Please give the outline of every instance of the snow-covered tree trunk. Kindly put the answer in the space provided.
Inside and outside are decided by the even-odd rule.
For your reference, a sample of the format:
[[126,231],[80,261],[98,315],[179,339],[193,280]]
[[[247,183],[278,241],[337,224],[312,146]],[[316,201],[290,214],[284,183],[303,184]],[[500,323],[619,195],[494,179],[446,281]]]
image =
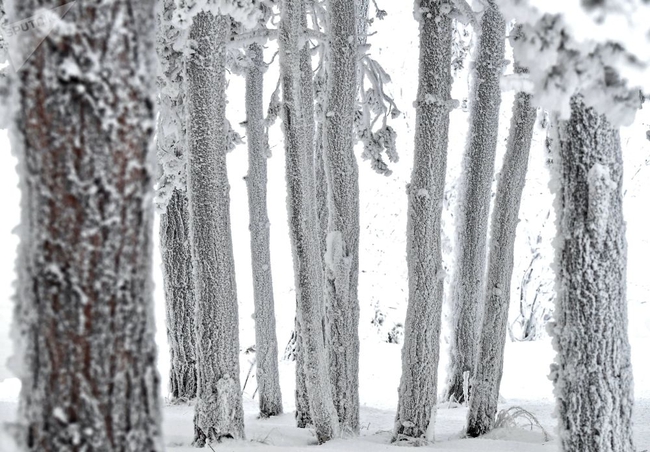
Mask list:
[[552,372],[558,404],[559,434],[562,450],[574,452],[634,452],[631,420],[633,404],[633,379],[627,330],[626,276],[627,249],[622,204],[623,166],[619,133],[606,119],[585,106],[581,97],[576,95],[571,102],[571,118],[560,125],[559,159],[555,164],[557,193],[556,210],[558,216],[557,279],[557,299],[554,324],[552,328],[554,346],[558,353]]
[[[153,0],[98,0],[70,10],[65,19],[57,23],[45,43],[37,48],[14,78],[16,110],[11,126],[12,147],[18,156],[22,199],[15,334],[20,366],[16,369],[22,380],[19,415],[21,451],[163,451],[160,424],[159,378],[157,373],[152,293],[153,151],[151,146],[155,121],[155,17]],[[41,0],[15,0],[6,5],[13,18],[33,17],[39,9],[56,7],[60,3]]]
[[343,433],[359,434],[359,400],[358,387],[359,341],[358,328],[359,320],[358,283],[359,261],[359,195],[358,168],[354,152],[354,120],[356,111],[358,56],[356,2],[347,0],[328,0],[327,5],[329,28],[329,46],[327,58],[328,78],[325,112],[325,136],[324,159],[328,190],[328,208],[329,212],[327,246],[325,256],[328,317],[328,345],[330,372],[334,401]]
[[252,43],[246,50],[251,63],[246,75],[246,108],[249,167],[247,178],[251,241],[251,258],[253,269],[253,280],[255,311],[256,361],[260,414],[262,418],[282,414],[282,399],[279,381],[277,341],[270,253],[270,225],[267,209],[267,159],[269,155],[268,139],[265,126],[263,89],[265,65],[263,57],[263,48],[258,44]]
[[500,384],[503,370],[504,350],[506,338],[510,300],[510,292],[514,261],[514,251],[521,199],[526,180],[528,160],[536,117],[536,109],[531,105],[531,95],[520,92],[515,97],[506,152],[503,165],[499,178],[492,216],[484,312],[479,347],[479,351],[469,404],[467,427],[468,436],[476,437],[490,431],[493,427],[497,410]]
[[370,0],[355,0],[357,7],[356,15],[357,21],[357,40],[360,46],[365,45],[367,41],[368,27],[369,23],[368,18],[369,8],[369,4]]
[[309,398],[307,392],[307,383],[305,369],[305,361],[302,343],[302,330],[298,320],[296,317],[295,324],[296,343],[295,348],[296,383],[295,400],[296,411],[295,416],[296,424],[298,428],[306,428],[312,423],[310,409]]
[[433,429],[437,391],[437,377],[443,296],[444,273],[441,246],[441,222],[444,193],[448,142],[449,116],[452,104],[451,91],[452,19],[445,12],[445,5],[437,0],[421,0],[415,5],[420,26],[420,53],[418,97],[416,101],[416,120],[414,165],[408,192],[407,260],[409,279],[409,297],[402,354],[402,374],[399,390],[399,401],[393,440],[432,441]]
[[191,255],[189,237],[189,219],[186,186],[186,145],[185,96],[183,60],[183,53],[175,48],[181,32],[173,24],[172,19],[176,10],[174,0],[165,0],[158,14],[158,30],[157,49],[161,72],[159,76],[159,100],[160,110],[158,122],[157,150],[159,167],[162,173],[158,186],[158,205],[162,210],[160,218],[160,242],[167,320],[167,334],[170,347],[170,389],[172,400],[189,400],[196,396],[196,369],[194,316],[195,310],[192,275]]
[[192,399],[196,396],[197,383],[196,368],[196,338],[194,320],[195,309],[193,289],[191,255],[189,247],[188,201],[185,191],[175,189],[163,212],[160,216],[160,234],[162,261],[167,320],[167,334],[170,347],[170,389],[172,400],[185,401]]
[[505,43],[505,21],[493,0],[487,0],[480,24],[475,72],[470,100],[471,106],[470,128],[467,147],[464,157],[457,218],[457,242],[456,269],[451,283],[452,327],[450,350],[449,380],[444,399],[465,402],[463,387],[465,373],[473,374],[478,351],[478,337],[480,330],[484,288],[484,283],[491,189],[497,143],[501,97],[500,80],[504,61]]
[[339,428],[336,410],[333,403],[323,328],[323,290],[322,259],[319,253],[318,230],[315,201],[315,188],[313,166],[313,144],[306,141],[304,109],[301,100],[301,80],[300,47],[303,36],[302,16],[304,5],[300,0],[281,0],[281,18],[279,31],[280,65],[283,93],[283,125],[285,137],[288,213],[293,252],[297,298],[297,319],[300,324],[300,346],[303,351],[306,387],[312,418],[318,440],[322,443],[338,435]]
[[190,221],[190,235],[196,304],[197,360],[198,385],[195,418],[195,444],[201,447],[206,443],[225,437],[244,438],[242,397],[240,382],[238,322],[238,310],[230,219],[229,187],[226,164],[226,151],[225,44],[230,28],[230,17],[203,11],[194,16],[189,32],[189,44],[193,48],[186,61],[188,137],[188,190]]
[[[326,203],[326,197],[327,193],[323,175],[322,180],[319,179],[318,171],[322,169],[322,158],[317,162],[318,148],[314,147],[316,128],[314,113],[313,72],[311,58],[311,45],[307,40],[300,50],[300,100],[303,110],[305,142],[312,146],[308,149],[314,149],[314,160],[307,162],[310,166],[308,170],[315,174],[317,215],[321,215],[320,206]],[[305,428],[312,423],[310,412],[309,399],[307,392],[304,362],[304,351],[299,339],[296,343],[296,391],[295,398],[296,410],[295,417],[298,428]],[[322,239],[323,245],[319,239],[317,254],[321,256],[324,248],[324,239]],[[306,28],[307,20],[304,8],[301,17],[302,26]],[[319,238],[326,234],[326,230],[322,227],[319,217]],[[296,319],[296,331],[299,337],[303,334],[299,323]],[[323,186],[325,186],[324,194],[325,199],[320,199]],[[322,257],[319,272],[323,272]],[[326,312],[322,303],[323,314]]]

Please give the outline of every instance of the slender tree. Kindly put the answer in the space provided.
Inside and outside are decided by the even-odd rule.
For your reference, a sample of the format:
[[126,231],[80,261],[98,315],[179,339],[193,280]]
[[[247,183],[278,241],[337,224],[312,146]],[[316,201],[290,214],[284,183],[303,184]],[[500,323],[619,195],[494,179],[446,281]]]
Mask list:
[[558,354],[552,372],[558,402],[559,434],[562,450],[569,451],[611,452],[634,451],[632,425],[633,379],[627,330],[626,273],[626,242],[622,203],[623,166],[619,133],[605,118],[586,106],[579,94],[571,100],[571,118],[559,126],[559,157],[554,164],[558,183],[556,207],[559,243],[557,250],[557,296],[553,341]]
[[203,10],[193,17],[189,32],[189,39],[192,47],[186,61],[188,137],[188,190],[190,222],[190,234],[196,302],[197,356],[198,389],[195,416],[195,444],[201,448],[206,443],[226,437],[244,438],[243,410],[239,371],[238,311],[229,209],[229,188],[226,165],[227,138],[226,134],[225,99],[225,44],[229,34],[231,23],[229,17]]
[[298,339],[303,352],[306,389],[309,401],[311,418],[315,428],[318,441],[322,443],[338,435],[339,429],[338,420],[332,397],[331,385],[329,379],[323,327],[323,279],[318,237],[318,227],[315,204],[315,189],[313,165],[313,145],[306,140],[304,109],[301,100],[301,82],[300,45],[304,30],[302,17],[305,13],[303,2],[296,0],[282,0],[279,35],[280,55],[280,65],[283,93],[283,121],[285,140],[289,223],[292,242],[296,288],[298,300],[297,318],[300,333]]
[[[155,17],[153,0],[98,0],[73,7],[13,77],[17,106],[11,128],[13,150],[19,155],[22,199],[16,315],[17,351],[22,360],[20,375],[22,382],[19,414],[21,451],[163,451],[160,428],[159,378],[156,369],[151,277],[153,204],[151,147],[154,125]],[[59,2],[40,0],[9,1],[8,9],[17,17],[33,17],[43,8],[50,9],[59,6]]]
[[420,26],[420,55],[418,97],[416,103],[416,117],[414,165],[408,192],[407,259],[409,278],[409,297],[402,354],[402,374],[399,390],[399,400],[393,440],[431,441],[433,437],[433,426],[437,392],[437,376],[443,295],[444,273],[441,246],[441,221],[444,192],[448,142],[449,114],[453,104],[451,97],[452,18],[446,13],[448,4],[435,0],[420,0],[417,4],[418,18]]
[[[324,237],[326,233],[326,226],[327,216],[324,217],[325,225],[323,226],[322,207],[327,201],[327,192],[324,174],[320,173],[324,171],[322,160],[322,141],[316,137],[316,125],[314,113],[314,78],[312,64],[312,50],[309,41],[305,41],[300,50],[300,101],[303,111],[305,142],[313,149],[314,155],[313,161],[308,161],[309,166],[308,170],[314,174],[314,179],[318,220],[319,241],[317,255],[321,257],[324,249]],[[296,411],[295,416],[298,428],[305,428],[312,423],[310,412],[309,401],[306,384],[304,349],[297,340],[296,345]],[[304,8],[301,17],[302,27],[307,28],[307,12]],[[298,336],[302,335],[300,323],[296,320],[296,332]],[[321,302],[322,313],[326,316],[324,298]],[[319,272],[324,272],[322,259],[321,259]],[[314,10],[314,1],[306,2]],[[325,339],[325,346],[327,349],[327,339]]]
[[451,353],[448,384],[445,393],[445,399],[465,402],[464,386],[466,375],[472,377],[478,352],[478,337],[480,330],[483,299],[484,278],[491,189],[497,143],[501,97],[500,79],[502,72],[505,48],[505,21],[494,1],[487,0],[480,24],[475,73],[471,97],[470,131],[464,159],[457,217],[457,245],[456,268],[451,285],[452,329],[450,348]]
[[358,383],[359,348],[358,324],[359,320],[358,283],[359,261],[359,201],[358,168],[354,152],[354,120],[356,107],[358,63],[357,58],[358,45],[356,36],[357,30],[356,2],[345,0],[329,0],[327,6],[329,27],[328,78],[324,125],[325,133],[324,159],[328,190],[328,210],[329,214],[326,256],[326,290],[327,296],[329,339],[330,376],[333,387],[334,404],[344,433],[359,434],[359,406]]
[[246,75],[246,104],[249,168],[246,179],[248,191],[253,279],[255,310],[256,360],[260,415],[266,417],[282,414],[282,400],[279,380],[277,343],[270,252],[270,226],[267,209],[267,159],[270,154],[264,116],[263,90],[265,66],[262,46],[256,43],[248,45],[247,53],[249,60],[249,66]]
[[187,151],[184,67],[184,54],[176,47],[183,32],[172,23],[176,9],[174,0],[165,0],[158,14],[158,29],[157,49],[161,72],[159,76],[159,99],[160,111],[158,119],[157,153],[161,176],[158,183],[157,205],[160,212],[160,242],[167,320],[167,333],[170,350],[170,389],[172,400],[182,401],[194,398],[196,394],[196,369],[194,315],[195,309],[189,236],[189,217],[186,184],[186,157]]
[[[531,105],[531,95],[519,91],[515,97],[506,152],[503,165],[499,178],[492,216],[485,300],[485,309],[480,337],[479,356],[476,366],[476,371],[469,403],[467,435],[475,437],[490,431],[493,427],[497,410],[500,383],[503,370],[504,350],[506,338],[511,282],[513,272],[516,231],[519,220],[519,209],[526,180],[528,160],[536,117],[536,108]],[[524,74],[524,70],[516,66],[516,72]]]

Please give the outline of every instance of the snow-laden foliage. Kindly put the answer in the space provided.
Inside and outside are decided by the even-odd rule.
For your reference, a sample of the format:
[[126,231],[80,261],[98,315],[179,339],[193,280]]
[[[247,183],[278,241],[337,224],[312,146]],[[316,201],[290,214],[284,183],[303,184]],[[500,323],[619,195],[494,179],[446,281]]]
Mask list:
[[484,314],[480,334],[479,352],[469,405],[467,425],[467,436],[477,437],[490,431],[494,425],[502,373],[509,310],[514,259],[516,230],[519,222],[519,209],[526,180],[528,161],[536,118],[536,111],[531,102],[531,95],[524,93],[517,93],[514,101],[513,112],[503,167],[499,176],[491,223],[491,231],[489,241]]
[[529,66],[535,105],[558,112],[562,120],[570,116],[570,100],[576,93],[581,93],[586,104],[602,114],[606,114],[614,125],[630,125],[643,100],[639,90],[650,90],[650,82],[644,71],[650,66],[650,35],[647,31],[647,25],[650,18],[650,4],[637,0],[625,2],[606,2],[582,2],[594,5],[585,9],[573,4],[578,2],[561,2],[563,7],[559,8],[553,2],[532,4],[528,1],[498,0],[508,18],[515,18],[522,26],[522,32],[518,39],[513,41],[514,54],[523,66]]
[[579,95],[571,100],[571,118],[559,125],[559,147],[555,165],[556,210],[558,219],[558,237],[556,244],[557,299],[554,322],[549,325],[557,355],[550,377],[554,382],[559,422],[559,437],[563,450],[587,450],[597,452],[634,451],[631,417],[633,405],[633,381],[627,330],[626,272],[627,252],[622,204],[623,165],[619,132],[602,116],[585,104]]
[[505,21],[494,1],[488,0],[480,22],[480,35],[477,43],[475,69],[470,96],[471,109],[468,139],[463,159],[456,226],[457,230],[455,270],[451,285],[452,327],[448,381],[445,398],[464,402],[463,376],[466,371],[473,375],[476,360],[484,292],[484,279],[491,191],[497,144],[501,98],[500,80],[503,70],[505,51]]
[[[155,116],[154,0],[97,0],[72,9],[18,72],[12,74],[16,110],[10,131],[14,153],[18,156],[22,201],[15,329],[16,347],[21,363],[16,369],[22,381],[19,416],[19,443],[22,451],[163,451],[160,427],[159,377],[157,373],[152,278],[153,171],[152,146]],[[46,2],[39,0],[17,0],[6,3],[13,17],[32,17]]]
[[[390,83],[391,79],[379,63],[366,54],[361,56],[359,69],[360,73],[359,81],[360,99],[360,108],[356,113],[354,120],[355,128],[358,139],[363,143],[364,147],[362,158],[371,162],[371,167],[380,174],[390,176],[392,172],[384,160],[383,153],[387,157],[389,162],[394,163],[399,161],[396,145],[396,132],[388,123],[390,119],[394,119],[402,115],[393,99],[387,92],[386,84]],[[370,86],[366,89],[367,82]]]
[[248,28],[254,28],[262,15],[262,10],[260,6],[264,0],[175,0],[176,6],[173,21],[176,26],[182,29],[189,29],[195,16],[202,12],[208,12],[214,15],[228,15]]
[[[432,441],[437,391],[437,376],[439,356],[444,280],[441,235],[441,225],[449,135],[449,121],[452,80],[451,69],[453,20],[443,10],[446,4],[433,0],[420,0],[415,8],[426,13],[419,15],[420,35],[420,54],[418,96],[416,100],[416,120],[414,165],[408,192],[407,255],[409,290],[409,297],[402,352],[402,375],[399,388],[399,400],[393,435],[393,441]],[[442,102],[427,102],[427,96],[433,96]]]

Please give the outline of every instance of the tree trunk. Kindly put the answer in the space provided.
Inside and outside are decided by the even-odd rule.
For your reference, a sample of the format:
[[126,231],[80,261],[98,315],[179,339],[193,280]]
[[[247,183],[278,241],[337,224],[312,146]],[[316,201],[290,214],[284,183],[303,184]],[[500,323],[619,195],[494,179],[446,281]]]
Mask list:
[[304,8],[299,0],[283,0],[281,4],[280,39],[280,71],[282,75],[283,115],[286,155],[289,225],[293,250],[298,306],[297,318],[300,325],[300,345],[303,351],[306,386],[312,418],[319,444],[338,436],[339,427],[332,397],[332,389],[329,379],[323,327],[323,276],[318,235],[313,160],[313,144],[306,139],[305,113],[310,108],[302,106],[300,54],[299,44],[303,35],[302,18]]
[[[315,130],[313,80],[313,74],[311,58],[311,46],[307,40],[300,50],[300,101],[303,108],[305,142],[311,145],[315,142]],[[300,344],[299,338],[296,343],[296,391],[295,398],[296,410],[295,417],[298,428],[305,428],[312,423],[306,384],[306,378],[304,364],[303,348]],[[315,175],[317,212],[321,214],[319,207],[326,202],[326,188],[323,176],[322,183],[317,172],[321,168],[317,167],[318,161],[309,162],[311,170]],[[303,27],[307,27],[307,18],[303,9],[301,20]],[[302,332],[299,323],[296,319],[296,332],[300,339]],[[325,185],[325,200],[320,199],[320,190]],[[317,254],[321,257],[324,246],[319,243]],[[322,230],[319,218],[319,237],[326,234],[326,230]],[[323,273],[322,257],[319,270]],[[313,147],[315,156],[319,149]],[[324,303],[322,307],[325,316]]]
[[313,144],[306,141],[304,109],[301,100],[300,44],[303,33],[302,21],[303,7],[300,0],[282,0],[281,5],[281,17],[279,33],[280,63],[283,92],[283,122],[285,137],[289,224],[292,242],[296,288],[298,299],[297,319],[300,324],[300,346],[303,351],[306,385],[313,422],[318,440],[322,443],[338,435],[338,420],[332,399],[331,386],[329,379],[322,322],[323,286],[322,266],[318,243],[318,227],[315,204],[315,190],[313,166]]
[[167,334],[170,347],[171,368],[170,373],[170,393],[173,401],[186,401],[196,396],[196,339],[194,321],[195,308],[192,275],[191,255],[189,239],[189,218],[186,185],[186,155],[185,86],[183,66],[183,53],[174,49],[180,32],[171,22],[176,10],[174,0],[166,0],[158,17],[158,54],[161,70],[159,77],[159,99],[160,109],[157,142],[158,163],[162,171],[158,189],[158,203],[161,210],[160,223],[160,242],[167,320]]
[[420,56],[418,97],[416,103],[416,117],[414,166],[408,192],[407,260],[409,279],[409,297],[402,354],[402,374],[399,390],[399,401],[393,440],[433,441],[433,429],[436,400],[444,274],[441,246],[441,221],[445,184],[452,79],[451,72],[452,19],[442,11],[441,4],[435,0],[419,0],[419,10],[430,13],[419,13],[420,33]]
[[531,95],[520,92],[515,97],[507,147],[502,170],[499,178],[491,225],[485,305],[480,341],[479,352],[469,405],[467,428],[468,436],[475,437],[486,433],[493,428],[498,405],[499,391],[502,374],[507,327],[511,284],[514,261],[514,251],[521,199],[526,180],[528,160],[536,117],[536,110],[531,104]]
[[358,281],[359,263],[359,196],[358,169],[354,151],[354,119],[356,111],[357,87],[357,22],[355,1],[345,0],[328,0],[327,7],[329,23],[328,80],[328,90],[325,113],[325,138],[324,159],[328,189],[329,212],[326,260],[326,293],[328,298],[326,305],[330,311],[328,320],[329,358],[334,401],[343,433],[359,434],[359,400],[358,387],[359,341],[358,329],[359,323]]
[[556,176],[559,188],[556,203],[559,244],[556,255],[558,276],[553,344],[558,353],[552,373],[558,404],[559,435],[563,451],[580,452],[634,452],[631,420],[633,403],[633,379],[627,330],[626,276],[626,245],[622,203],[623,166],[619,133],[604,118],[585,106],[580,96],[573,98],[571,118],[560,126],[560,153]]
[[171,366],[170,373],[170,391],[174,401],[188,401],[196,396],[197,383],[196,368],[196,339],[194,319],[195,309],[192,276],[191,255],[189,245],[188,205],[186,191],[174,190],[172,197],[160,217],[160,232],[162,263],[167,319],[167,332],[170,349]]
[[282,402],[278,368],[278,357],[270,251],[270,225],[267,210],[267,159],[269,154],[268,137],[265,129],[263,95],[264,71],[263,48],[257,44],[251,44],[247,51],[251,64],[247,72],[246,85],[246,100],[249,170],[246,178],[248,189],[253,277],[255,312],[256,356],[257,378],[259,389],[259,399],[260,415],[264,418],[282,413]]
[[478,338],[481,323],[486,261],[486,251],[492,181],[497,143],[501,97],[500,81],[503,65],[505,46],[505,22],[493,0],[488,0],[481,22],[481,31],[478,41],[478,51],[471,103],[470,134],[463,164],[463,180],[461,184],[457,217],[457,253],[455,274],[451,283],[452,329],[450,348],[449,380],[444,399],[466,402],[463,388],[464,374],[473,375],[478,351]]
[[230,27],[230,18],[203,11],[194,16],[189,32],[189,38],[194,50],[187,59],[188,139],[188,190],[190,221],[190,234],[196,301],[197,359],[198,386],[195,419],[195,444],[201,448],[206,442],[217,441],[225,437],[244,438],[243,412],[239,363],[238,312],[230,219],[229,187],[226,164],[226,148],[227,144],[225,106],[225,43]]
[[[155,55],[153,30],[155,26],[154,1],[99,0],[71,10],[63,20],[68,31],[63,35],[58,27],[14,76],[17,108],[11,131],[13,149],[19,157],[22,199],[15,334],[19,337],[16,352],[22,359],[19,373],[22,380],[19,415],[21,451],[163,451],[160,423],[159,379],[156,368],[151,270],[153,205],[151,144],[154,126]],[[33,17],[40,8],[54,7],[53,1],[21,0],[10,6],[16,17]],[[112,17],[120,17],[120,27],[114,27]]]
[[295,323],[296,344],[295,349],[296,382],[295,401],[296,408],[295,417],[297,428],[306,428],[312,424],[310,409],[309,398],[307,392],[307,383],[305,369],[305,360],[301,337],[303,333],[296,316]]

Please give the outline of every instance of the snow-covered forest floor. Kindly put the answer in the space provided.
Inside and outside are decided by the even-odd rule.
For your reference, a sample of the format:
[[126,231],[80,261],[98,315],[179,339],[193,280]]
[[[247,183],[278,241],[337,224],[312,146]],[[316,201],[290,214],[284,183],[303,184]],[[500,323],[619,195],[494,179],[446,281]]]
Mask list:
[[[431,449],[443,451],[508,452],[513,451],[537,452],[558,450],[555,431],[554,406],[551,383],[546,377],[549,362],[554,358],[549,340],[524,343],[509,343],[506,349],[506,363],[502,388],[503,402],[499,409],[519,406],[533,414],[550,436],[549,440],[538,426],[532,427],[525,419],[518,419],[519,428],[497,429],[481,439],[461,439],[460,434],[465,424],[466,408],[443,404],[438,407],[436,426],[436,443]],[[362,345],[361,366],[361,438],[349,440],[335,440],[321,447],[326,450],[349,451],[366,451],[391,450],[390,440],[397,400],[397,387],[400,375],[399,347],[391,344],[374,344],[364,341]],[[311,431],[296,428],[293,417],[293,363],[284,361],[280,367],[285,410],[286,414],[276,418],[261,420],[257,418],[257,403],[252,397],[256,383],[249,381],[244,394],[247,440],[233,441],[214,446],[215,450],[244,452],[248,450],[261,451],[266,449],[300,451],[312,450],[316,438]],[[636,380],[636,401],[634,421],[635,437],[638,452],[650,451],[650,366],[641,353],[635,353],[633,366]],[[191,452],[193,406],[165,406],[163,424],[166,449],[175,452]],[[16,397],[19,386],[15,379],[0,384],[0,421],[12,420],[16,407]],[[642,350],[649,337],[632,337],[633,350]],[[247,357],[242,355],[242,381],[244,381],[250,365]]]
[[[354,440],[337,440],[324,445],[325,449],[358,451],[388,449],[397,401],[397,388],[401,372],[400,345],[385,342],[389,334],[404,321],[407,296],[405,241],[407,200],[405,187],[410,177],[415,117],[413,105],[417,86],[417,23],[412,19],[412,2],[381,2],[389,14],[384,21],[374,21],[371,54],[394,79],[388,88],[404,114],[392,123],[397,132],[401,162],[390,165],[394,173],[388,178],[373,173],[368,162],[360,161],[361,211],[362,234],[360,263],[361,343],[360,385],[362,437]],[[625,210],[629,250],[628,289],[630,334],[635,383],[635,438],[638,452],[650,450],[650,362],[644,357],[650,340],[650,279],[648,275],[650,248],[648,197],[650,190],[650,143],[645,136],[650,127],[650,116],[647,106],[634,125],[621,131],[625,165]],[[522,279],[537,252],[531,285],[523,291],[540,289],[542,303],[551,308],[550,295],[553,227],[552,198],[548,188],[547,154],[544,147],[545,133],[538,124],[532,149],[529,175],[523,198],[517,240],[510,324],[517,320]],[[15,416],[19,386],[4,364],[11,353],[9,336],[14,258],[17,239],[11,232],[19,220],[19,196],[14,162],[5,132],[0,133],[0,313],[0,421],[9,421]],[[507,342],[501,393],[505,402],[500,407],[520,406],[532,413],[552,438],[556,438],[552,384],[547,378],[554,353],[548,337],[534,342]],[[281,129],[276,125],[270,132],[272,156],[269,162],[269,213],[271,221],[273,271],[280,355],[290,338],[294,321],[295,297],[287,218],[283,149]],[[256,387],[253,374],[245,387],[246,441],[220,444],[215,450],[262,450],[266,447],[302,450],[316,442],[310,431],[294,428],[293,413],[294,365],[284,359],[280,364],[285,415],[268,420],[256,420],[257,406],[252,397]],[[253,305],[245,181],[247,166],[245,149],[242,145],[229,155],[232,222],[240,313],[240,347],[244,351],[254,344]],[[542,431],[519,418],[520,429],[498,429],[483,439],[458,439],[465,422],[466,408],[440,405],[436,417],[436,451],[527,451],[558,450],[554,440],[546,441]],[[462,107],[452,112],[447,187],[450,197],[445,215],[446,255],[448,268],[453,242],[454,185],[459,173],[469,113]],[[188,406],[165,406],[164,429],[167,450],[183,452],[191,449],[193,408]],[[156,313],[160,371],[165,394],[169,364],[165,330],[160,255],[155,250]],[[243,81],[233,75],[229,89],[229,118],[234,127],[244,120]],[[502,105],[499,156],[504,153],[513,93],[505,93]],[[453,96],[463,102],[467,95],[466,71],[457,75]],[[444,327],[439,382],[445,379],[447,331]],[[277,67],[267,71],[267,100],[277,81]],[[241,353],[242,383],[248,378],[251,356]],[[271,60],[276,43],[270,43],[266,59]],[[519,334],[515,324],[512,333]]]

